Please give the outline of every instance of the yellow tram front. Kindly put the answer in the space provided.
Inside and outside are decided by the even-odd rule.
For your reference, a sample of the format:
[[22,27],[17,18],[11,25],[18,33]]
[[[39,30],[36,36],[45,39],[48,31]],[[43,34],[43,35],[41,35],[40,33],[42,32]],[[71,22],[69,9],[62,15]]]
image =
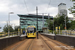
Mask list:
[[36,37],[36,27],[34,26],[28,26],[27,29],[27,37]]

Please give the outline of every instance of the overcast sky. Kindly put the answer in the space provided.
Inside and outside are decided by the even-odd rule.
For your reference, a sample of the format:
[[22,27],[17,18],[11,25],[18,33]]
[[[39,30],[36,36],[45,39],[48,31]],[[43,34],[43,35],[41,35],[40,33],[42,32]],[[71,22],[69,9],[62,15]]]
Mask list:
[[[18,18],[17,14],[29,14],[30,13],[35,14],[36,5],[37,7],[38,5],[38,9],[39,13],[50,13],[51,16],[54,16],[58,14],[58,5],[61,3],[65,3],[66,5],[66,7],[67,11],[69,7],[70,8],[71,5],[72,7],[73,3],[69,0],[0,0],[0,25],[3,29],[3,26],[7,23],[8,19],[8,13],[10,12],[14,12],[14,14],[10,14],[10,22],[11,20],[10,25],[11,23],[14,27],[14,25],[19,25],[19,16]],[[69,15],[69,11],[68,11],[68,15],[69,17],[73,17],[70,13]],[[25,1],[25,2],[24,3],[24,1]],[[26,5],[25,6],[25,4],[26,4]],[[26,9],[26,7],[27,7],[27,8]]]

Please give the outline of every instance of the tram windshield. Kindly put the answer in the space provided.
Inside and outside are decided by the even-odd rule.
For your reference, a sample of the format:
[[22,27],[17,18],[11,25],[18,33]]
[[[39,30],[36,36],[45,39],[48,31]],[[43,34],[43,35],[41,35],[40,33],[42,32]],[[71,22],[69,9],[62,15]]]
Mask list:
[[34,33],[34,27],[29,27],[27,31],[29,33]]

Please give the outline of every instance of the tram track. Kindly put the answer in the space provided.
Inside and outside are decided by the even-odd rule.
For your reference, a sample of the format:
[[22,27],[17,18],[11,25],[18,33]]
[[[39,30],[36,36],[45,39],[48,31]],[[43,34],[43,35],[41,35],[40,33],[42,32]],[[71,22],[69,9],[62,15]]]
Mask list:
[[[52,42],[58,46],[63,46],[60,44],[55,42],[48,38],[47,39]],[[65,50],[63,47],[62,50]],[[52,50],[53,50],[53,49],[52,48]]]
[[[47,44],[40,38],[41,39],[37,39],[33,40],[28,48],[28,50],[47,50],[45,49],[50,50],[52,49],[47,46],[49,45],[45,45]],[[39,43],[41,44],[36,44]]]
[[50,50],[53,50],[45,40],[44,42],[44,40],[39,34],[39,38],[41,38],[44,43],[48,46]]
[[33,43],[35,38],[31,40],[27,47],[27,48],[24,49],[26,50],[30,50],[30,46],[31,47]]
[[[41,36],[43,35],[39,35],[48,46],[51,50],[56,50],[51,46],[52,45],[48,43],[47,40],[46,40]],[[50,40],[44,36],[45,38],[54,43],[54,42]],[[63,49],[62,48],[62,50],[63,50]]]
[[35,40],[33,39],[27,39],[27,41],[23,43],[23,44],[16,48],[14,49],[17,50],[29,50],[30,46],[31,46],[33,41]]
[[62,47],[54,47],[57,46],[65,46],[61,44],[60,43],[53,40],[40,34],[38,36],[38,39],[34,38],[33,40],[32,38],[26,39],[25,40],[21,42],[16,45],[15,45],[10,49],[6,49],[9,50],[72,50],[70,49],[65,49]]
[[[40,50],[38,49],[43,50],[47,50],[45,49],[50,50],[52,50],[44,40],[39,36],[40,38],[39,39],[35,39],[31,40],[27,46],[26,46],[24,50]],[[41,44],[36,44],[39,43]]]
[[[26,39],[22,41],[17,44],[15,44],[4,49],[4,50],[22,50],[23,49],[23,50],[29,50],[30,45],[33,44],[31,43],[34,39]],[[24,47],[21,49],[22,46]],[[24,45],[25,45],[25,48]],[[26,44],[26,45],[25,45]]]
[[14,44],[3,49],[4,50],[14,50],[21,45],[29,39],[24,39],[26,40],[20,41]]
[[[74,50],[74,48],[70,47],[71,46],[67,47],[68,45],[62,43],[51,39],[45,36],[41,35],[38,36],[42,36],[41,37],[44,41],[50,45],[48,46],[53,46],[51,45],[47,42],[46,42],[47,40],[55,44],[55,47],[60,48],[62,49],[60,50]],[[52,49],[53,50],[58,50],[56,48],[52,47],[51,47]],[[43,39],[46,38],[48,40]]]
[[14,50],[20,46],[21,45],[29,39],[26,39],[26,40],[14,47],[12,50]]
[[32,40],[28,48],[26,49],[29,50],[30,47],[33,41],[34,40]]

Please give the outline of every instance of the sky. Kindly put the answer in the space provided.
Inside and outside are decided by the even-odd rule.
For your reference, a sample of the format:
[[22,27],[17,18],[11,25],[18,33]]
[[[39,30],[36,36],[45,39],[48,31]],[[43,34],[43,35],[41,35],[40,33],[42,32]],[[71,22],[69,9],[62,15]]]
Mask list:
[[61,3],[65,3],[66,5],[66,7],[68,14],[69,17],[74,17],[70,14],[69,13],[68,9],[74,4],[69,0],[0,0],[0,27],[2,27],[0,30],[1,32],[4,26],[5,25],[6,25],[8,21],[8,17],[10,12],[13,12],[15,14],[10,14],[10,25],[14,26],[12,27],[19,25],[19,16],[18,18],[17,14],[36,14],[36,6],[38,6],[38,13],[48,13],[52,16],[54,17],[55,16],[58,14],[58,5]]

